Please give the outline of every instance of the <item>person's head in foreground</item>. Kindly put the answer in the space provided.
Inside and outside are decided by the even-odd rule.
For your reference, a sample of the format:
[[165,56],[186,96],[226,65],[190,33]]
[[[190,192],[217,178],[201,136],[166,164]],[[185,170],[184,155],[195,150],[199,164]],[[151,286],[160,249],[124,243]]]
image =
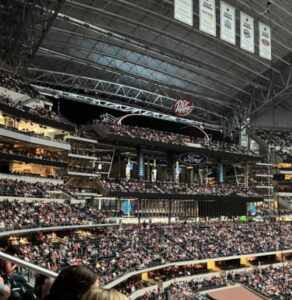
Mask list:
[[86,291],[91,288],[98,287],[99,285],[99,281],[96,273],[94,273],[91,269],[84,265],[78,266],[70,266],[63,269],[59,274],[50,288],[49,293],[44,299],[47,300],[80,300]]
[[96,288],[92,288],[87,291],[87,292],[82,298],[82,300],[128,300],[128,297],[127,297],[121,293],[116,290],[112,289],[106,290],[108,289]]
[[5,284],[3,279],[0,275],[0,300],[6,300],[10,297],[11,291],[8,285]]

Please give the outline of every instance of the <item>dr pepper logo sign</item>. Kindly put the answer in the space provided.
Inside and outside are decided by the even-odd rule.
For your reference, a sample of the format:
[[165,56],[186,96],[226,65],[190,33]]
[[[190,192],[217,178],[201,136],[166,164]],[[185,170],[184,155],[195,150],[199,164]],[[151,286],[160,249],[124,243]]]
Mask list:
[[185,116],[189,114],[192,110],[193,108],[193,104],[192,99],[186,98],[182,98],[176,100],[173,106],[173,113],[177,116]]

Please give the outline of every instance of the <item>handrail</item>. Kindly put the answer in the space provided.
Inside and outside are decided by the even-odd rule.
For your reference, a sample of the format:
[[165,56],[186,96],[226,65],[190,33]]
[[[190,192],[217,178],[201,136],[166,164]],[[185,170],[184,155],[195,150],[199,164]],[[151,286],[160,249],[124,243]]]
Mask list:
[[[160,289],[164,290],[165,288],[169,287],[172,283],[187,282],[191,281],[195,279],[198,279],[221,276],[220,272],[210,272],[212,273],[198,274],[187,276],[177,277],[161,282],[160,283]],[[159,285],[155,284],[148,287],[137,290],[128,297],[130,300],[134,300],[139,297],[145,294],[145,292],[150,291],[158,291],[158,286]],[[243,267],[245,268],[235,269],[225,271],[225,276],[228,274],[236,272],[239,273],[243,273],[247,271],[252,270],[252,267]],[[275,267],[282,266],[286,266],[290,263],[288,262],[283,262],[279,263],[274,263],[270,265],[266,265],[258,266],[255,268],[262,269],[268,268],[271,266]],[[246,287],[254,293],[259,294],[264,299],[268,299],[266,295],[261,294],[257,291],[253,290],[246,286]],[[203,295],[209,292],[211,290],[205,290],[199,293],[199,294]],[[230,289],[230,286],[225,286],[227,287],[216,289],[212,289],[212,291],[221,290],[225,289],[229,287]],[[233,287],[240,286],[240,284],[235,284],[231,286]]]
[[54,272],[49,270],[26,261],[13,256],[7,254],[2,252],[0,252],[0,258],[11,262],[25,268],[38,272],[38,273],[49,277],[55,278],[59,275],[58,274]]
[[29,234],[37,232],[38,232],[59,231],[85,229],[95,228],[102,227],[108,227],[119,226],[119,224],[111,223],[107,223],[103,224],[94,224],[78,225],[62,226],[46,227],[42,227],[34,228],[19,230],[13,230],[2,232],[0,232],[0,238],[6,237],[12,235],[16,235]]
[[32,131],[22,131],[14,127],[1,124],[0,123],[0,127],[3,129],[15,132],[16,133],[27,136],[41,139],[45,139],[44,140],[58,143],[66,145],[70,145],[70,144],[62,140],[55,139],[48,136],[45,136],[41,134],[36,133]]
[[[55,231],[75,229],[81,229],[101,227],[116,226],[118,226],[118,224],[111,224],[107,223],[109,224],[104,224],[82,225],[64,226],[48,227],[44,227],[31,229],[17,230],[1,232],[0,234],[0,238],[2,238],[11,235],[15,235],[24,234],[42,231]],[[56,278],[58,275],[58,273],[49,270],[34,264],[21,259],[10,255],[0,251],[0,259],[6,260],[25,268],[35,271],[40,274],[53,278]]]
[[1,135],[5,137],[11,138],[22,141],[35,144],[42,145],[59,149],[68,150],[70,152],[71,148],[70,144],[56,140],[49,139],[45,137],[41,136],[34,135],[14,129],[10,127],[6,127],[0,124]]
[[180,261],[162,264],[150,267],[145,268],[140,270],[129,271],[111,281],[104,286],[106,288],[112,288],[118,284],[133,276],[157,270],[162,269],[173,266],[181,266],[199,264],[203,263],[207,263],[210,261],[224,261],[238,259],[245,257],[257,257],[269,255],[274,255],[280,252],[282,253],[280,254],[292,253],[292,249],[287,249],[289,250],[279,250],[267,252],[251,253],[244,254],[240,255],[229,256],[223,257],[214,257],[205,259],[197,260]]

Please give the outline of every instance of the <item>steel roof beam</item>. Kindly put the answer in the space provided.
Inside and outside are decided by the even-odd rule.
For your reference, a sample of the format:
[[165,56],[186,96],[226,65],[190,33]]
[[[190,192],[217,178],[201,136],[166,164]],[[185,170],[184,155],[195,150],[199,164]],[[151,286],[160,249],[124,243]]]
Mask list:
[[[61,14],[59,14],[59,19],[67,22],[71,24],[90,31],[97,32],[107,38],[110,37],[113,39],[129,44],[130,43],[136,47],[141,49],[145,54],[145,48],[149,52],[156,54],[165,56],[174,59],[182,61],[185,64],[187,64],[192,67],[194,63],[198,69],[199,68],[215,73],[222,77],[226,77],[233,80],[235,79],[235,73],[233,73],[229,70],[223,68],[223,66],[217,67],[213,64],[208,64],[198,60],[194,59],[194,57],[187,56],[185,53],[179,53],[172,49],[166,49],[160,45],[161,52],[152,48],[148,48],[150,43],[153,47],[157,46],[148,41],[146,46],[145,41],[139,40],[134,41],[128,36],[123,33],[119,34],[92,24]],[[249,85],[253,85],[255,82],[251,81],[243,76],[241,76],[241,80],[244,84]],[[90,36],[84,33],[80,34],[71,30],[72,35],[77,35],[82,36],[89,38]],[[266,88],[258,84],[255,85],[259,88]],[[61,29],[54,28],[54,30],[60,30],[63,32],[65,31]],[[174,57],[170,56],[170,52],[174,54]],[[168,52],[169,54],[165,53]]]
[[[140,89],[126,85],[107,81],[103,80],[59,72],[50,71],[46,70],[29,68],[27,72],[35,73],[35,76],[30,76],[30,82],[39,84],[43,83],[51,85],[67,87],[67,88],[75,86],[77,81],[77,87],[89,91],[93,91],[97,93],[102,93],[127,99],[135,101],[145,102],[145,101],[149,102],[155,106],[160,106],[160,108],[166,108],[171,109],[173,104],[176,99],[172,98],[159,94]],[[222,119],[227,118],[219,114],[210,110],[194,105],[194,108],[205,112]]]
[[[101,70],[104,70],[104,68],[97,64],[92,62],[89,62],[84,59],[78,58],[71,55],[65,54],[55,51],[48,49],[41,48],[48,53],[43,53],[43,54],[39,52],[38,55],[48,55],[53,57],[56,56],[60,58],[77,62],[83,65],[87,65]],[[122,72],[115,70],[112,69],[111,71],[116,74],[120,74],[131,77],[132,78],[139,78],[148,82],[151,82],[167,88],[171,90],[174,87],[163,82],[158,80],[154,80],[151,78],[145,77],[141,75],[140,76],[136,75],[131,74],[133,73],[128,74],[128,73],[124,71]],[[224,101],[223,101],[209,97],[208,99],[211,103],[211,101],[215,104],[220,105],[218,106],[231,107]],[[186,89],[180,89],[180,91],[191,96],[193,95],[193,91],[190,91]],[[197,99],[205,102],[206,102],[205,99]],[[204,96],[208,97],[208,95],[203,95],[202,93],[203,98]],[[108,67],[106,71],[108,71]]]
[[[21,65],[24,69],[29,61],[35,54],[46,36],[63,5],[66,0],[56,0],[58,1],[45,0],[47,1],[33,0],[28,1],[24,0],[22,1],[6,1],[11,3],[8,9],[10,16],[7,22],[11,22],[11,33],[5,32],[10,35],[10,39],[12,44],[5,57],[5,61],[11,65],[16,66]],[[23,17],[19,17],[21,11]],[[15,26],[16,28],[14,33],[13,29]],[[36,26],[41,29],[36,30]]]
[[[291,66],[285,71],[288,71],[284,73],[283,71],[282,77],[283,83],[284,83],[283,88],[278,88],[274,86],[273,81],[274,80],[271,80],[269,88],[266,92],[262,91],[260,98],[263,100],[256,103],[254,103],[253,109],[250,109],[248,116],[249,117],[250,117],[261,111],[261,110],[267,106],[272,103],[274,104],[278,104],[283,101],[286,100],[287,102],[287,95],[289,95],[290,91],[292,88],[292,66]],[[259,97],[259,94],[255,93],[254,98]]]
[[[174,97],[181,97],[185,96],[193,98],[203,102],[206,104],[206,100],[213,101],[211,102],[218,103],[221,107],[225,107],[231,109],[227,104],[223,102],[219,102],[220,100],[212,98],[202,94],[198,93],[195,95],[191,94],[192,92],[193,91],[189,91],[171,87],[163,84],[152,81],[151,82],[147,81],[147,85],[152,84],[154,85],[148,88],[155,90],[162,94],[168,95],[170,96],[170,91],[173,96],[173,92],[177,92],[178,94]],[[111,73],[117,76],[119,75],[118,72],[112,71],[108,69],[104,70],[104,69],[97,66],[91,65],[90,66],[92,68],[100,70],[104,72]],[[141,82],[144,82],[144,78],[135,77],[128,75],[123,74],[128,78],[128,82],[134,79],[133,83],[135,83],[139,80],[141,80]],[[64,59],[64,61],[62,65],[62,60],[57,61],[56,64],[60,65],[61,69],[64,62],[66,63],[67,58],[64,58],[60,57],[60,59]],[[84,66],[87,71],[89,66],[86,64],[76,60],[76,63]],[[47,53],[43,58],[50,57],[57,59],[58,57],[51,55]],[[115,78],[114,80],[118,82],[119,82],[119,77]],[[165,89],[169,91],[169,92],[166,92]],[[104,77],[104,73],[102,76]],[[79,70],[78,73],[80,73]]]
[[[98,8],[80,3],[75,1],[67,0],[67,4],[73,5],[87,10],[94,14],[95,13],[105,15],[110,17],[114,20],[119,20],[119,19],[128,24],[131,24],[139,28],[143,28],[147,30],[168,38],[174,41],[178,42],[187,46],[188,47],[197,49],[219,59],[227,62],[261,78],[269,82],[269,79],[261,74],[244,65],[240,63],[236,60],[231,59],[217,52],[211,50],[198,44],[192,43],[181,38],[175,36],[160,29],[151,26],[117,14],[112,12],[104,11]],[[255,57],[242,52],[243,55],[248,56],[252,60],[257,60]],[[192,28],[196,33],[203,34],[199,30]],[[132,34],[131,37],[132,39],[136,39]],[[275,72],[279,72],[277,69]]]
[[[205,109],[201,107],[199,107],[198,106],[198,103],[196,104],[196,108],[197,106],[199,108],[197,109],[196,114],[197,115],[190,115],[190,117],[195,117],[193,118],[198,119],[198,113],[204,111],[204,112],[208,110],[209,109]],[[210,117],[214,118],[214,112],[210,111],[212,112],[208,113],[208,119],[211,120]],[[167,110],[169,109],[169,105],[168,107],[164,107],[160,108],[163,110]],[[203,101],[205,99],[198,99]],[[148,105],[153,105],[150,103],[148,103]],[[41,82],[41,84],[44,84],[44,82]],[[147,102],[143,102],[146,104],[147,104]],[[222,122],[220,122],[218,123],[222,124]],[[217,124],[218,122],[218,121],[216,122]],[[211,122],[210,120],[209,122]]]
[[30,60],[33,59],[33,58],[41,45],[42,44],[50,29],[64,4],[66,0],[58,0],[58,4],[54,11],[51,17],[47,23],[46,22],[46,26],[43,30],[42,33],[34,47],[32,52],[29,58]]
[[223,128],[217,125],[201,122],[196,122],[198,121],[178,117],[166,114],[134,107],[123,104],[118,103],[114,103],[103,99],[85,96],[74,93],[66,92],[59,90],[49,88],[36,85],[35,88],[40,92],[45,95],[57,98],[67,99],[68,100],[80,102],[92,105],[95,105],[108,108],[125,112],[138,114],[159,119],[188,125],[203,126],[210,129],[216,130],[220,130]]
[[[29,24],[29,23],[31,19],[30,19],[36,4],[37,4],[38,0],[34,0],[31,4],[29,8],[24,17],[24,18],[23,22],[19,24],[17,31],[16,36],[13,37],[13,42],[8,53],[7,54],[4,60],[4,61],[8,61],[14,54],[16,50],[16,47],[19,40],[23,35],[24,32]],[[23,9],[24,11],[25,9],[25,5]]]
[[[233,89],[244,94],[249,95],[248,92],[238,87],[233,84],[228,83],[226,80],[222,80],[201,72],[210,72],[210,71],[200,67],[196,65],[191,65],[182,61],[180,62],[176,59],[171,58],[165,59],[165,55],[157,57],[158,56],[151,53],[146,55],[156,60],[162,60],[165,62],[175,66],[179,68],[182,68],[190,72],[192,72],[202,77],[212,81],[218,83],[231,89]],[[113,41],[108,42],[103,39],[99,38],[95,38],[92,36],[86,36],[73,31],[63,30],[59,28],[52,28],[51,31],[55,31],[63,34],[81,38],[83,39],[86,37],[87,41],[91,40],[96,42],[105,43],[110,43],[116,47],[121,47],[121,45],[115,44],[111,42]],[[133,50],[131,46],[125,43],[122,47],[122,49],[126,49],[128,51],[133,51],[134,53],[138,53],[145,56],[145,49],[137,49]],[[220,77],[226,76],[226,74],[220,73]],[[235,79],[233,74],[233,78],[230,77],[230,79]],[[52,43],[52,39],[50,39],[50,43]]]
[[[179,26],[188,28],[189,26],[184,24],[181,22],[173,18],[169,18],[168,16],[164,15],[162,15],[153,10],[147,9],[140,5],[138,5],[136,0],[132,1],[131,3],[127,1],[123,0],[106,0],[112,3],[121,3],[130,7],[134,10],[138,10],[143,11],[149,14],[151,14],[157,17],[162,18],[178,25]],[[234,46],[227,43],[222,40],[212,36],[208,36],[209,39],[211,39],[215,40],[224,45],[230,48],[234,48]],[[273,41],[277,43],[287,50],[292,52],[292,48],[288,47],[277,39],[278,38],[273,37]],[[268,68],[268,65],[263,61],[247,53],[245,53],[247,55],[252,59],[256,60],[258,63],[265,64]],[[174,2],[165,0],[162,2],[164,2],[170,5],[174,12]],[[289,63],[285,61],[280,57],[276,55],[274,55],[275,59],[280,60],[282,60],[284,63],[289,64]],[[194,11],[193,14],[198,20],[199,18],[199,14]],[[193,27],[192,28],[195,32],[203,34],[202,32]],[[220,26],[219,22],[216,22],[216,26],[220,27]],[[239,49],[235,49],[241,51],[240,54],[242,56],[243,52]],[[220,6],[216,6],[218,10],[220,10]],[[239,19],[237,16],[236,19],[239,23]],[[237,37],[239,37],[239,34],[236,34]]]
[[[186,76],[182,77],[183,76],[176,75],[178,73],[178,69],[175,75],[172,73],[168,70],[163,70],[159,68],[155,68],[138,62],[129,60],[125,57],[121,57],[109,54],[105,52],[100,52],[93,50],[85,48],[78,47],[76,54],[80,54],[83,52],[87,53],[86,61],[91,62],[94,58],[94,63],[101,64],[98,62],[99,58],[110,58],[112,61],[107,65],[112,69],[112,62],[122,61],[122,62],[131,64],[134,66],[139,66],[148,70],[156,72],[164,75],[167,77],[171,77],[175,79],[180,81],[185,82],[191,85],[208,90],[214,93],[235,101],[240,103],[242,102],[238,99],[221,91],[207,85],[202,84],[195,81],[192,81],[186,78]],[[63,47],[67,50],[72,46],[67,43],[58,42],[54,41],[55,45],[59,44],[58,45]],[[94,56],[90,61],[90,55],[98,55],[97,61]],[[137,74],[130,71],[129,71],[132,75]],[[49,45],[44,44],[44,47],[48,47]],[[82,58],[74,55],[73,57]],[[152,72],[152,76],[155,77],[155,76]],[[47,48],[49,50],[53,50],[48,48]],[[175,83],[172,84],[175,85]],[[184,88],[186,87],[181,87]]]

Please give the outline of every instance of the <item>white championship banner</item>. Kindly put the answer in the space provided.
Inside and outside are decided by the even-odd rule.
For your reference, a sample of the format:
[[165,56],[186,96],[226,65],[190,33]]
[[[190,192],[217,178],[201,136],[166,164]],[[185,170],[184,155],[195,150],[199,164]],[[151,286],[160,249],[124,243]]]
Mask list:
[[271,30],[270,26],[264,24],[260,22],[259,23],[259,55],[263,58],[270,60],[272,59],[271,46]]
[[235,17],[236,19],[235,12],[235,8],[221,1],[220,4],[220,38],[225,41],[234,45],[236,44],[236,28]]
[[193,26],[193,0],[175,0],[174,5],[174,18],[182,22],[191,26]]
[[254,53],[254,19],[251,17],[242,12],[240,12],[240,47],[245,50],[250,52]]
[[200,26],[199,27],[200,30],[214,36],[216,36],[216,11],[215,0],[200,0],[199,9]]

